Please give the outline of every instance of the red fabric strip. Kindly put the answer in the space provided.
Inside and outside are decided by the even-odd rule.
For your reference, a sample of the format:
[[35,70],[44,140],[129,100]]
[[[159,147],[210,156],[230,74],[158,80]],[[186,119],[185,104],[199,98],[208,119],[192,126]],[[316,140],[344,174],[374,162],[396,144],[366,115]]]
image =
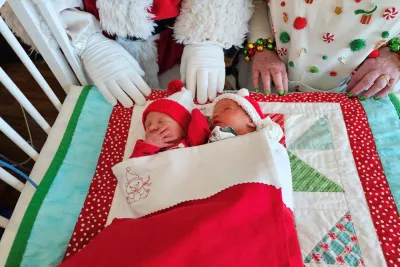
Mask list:
[[167,266],[175,267],[182,266],[202,267],[207,266],[302,267],[303,265],[292,213],[283,203],[281,190],[273,186],[256,183],[251,183],[233,186],[209,198],[186,202],[166,211],[159,212],[140,219],[116,219],[83,250],[59,267],[67,267],[146,266],[150,267]]
[[330,93],[302,93],[298,94],[291,94],[281,97],[274,95],[266,96],[259,94],[252,94],[257,101],[264,102],[317,102],[340,103],[349,138],[350,144],[360,180],[363,188],[373,222],[388,266],[393,267],[398,263],[398,257],[400,249],[400,218],[377,152],[376,147],[366,114],[361,103],[357,98],[349,99],[346,94]]

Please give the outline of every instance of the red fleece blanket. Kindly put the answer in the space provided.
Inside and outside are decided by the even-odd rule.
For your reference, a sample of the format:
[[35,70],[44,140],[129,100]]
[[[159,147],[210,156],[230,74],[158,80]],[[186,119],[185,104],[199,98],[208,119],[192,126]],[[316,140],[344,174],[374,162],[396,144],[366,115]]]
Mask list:
[[289,267],[303,266],[301,255],[292,213],[284,204],[282,200],[281,190],[269,185],[251,183],[235,186],[227,189],[207,199],[187,202],[170,209],[139,219],[115,219],[111,225],[107,227],[83,249],[60,266],[65,267],[94,266],[98,267],[105,266],[247,266]]

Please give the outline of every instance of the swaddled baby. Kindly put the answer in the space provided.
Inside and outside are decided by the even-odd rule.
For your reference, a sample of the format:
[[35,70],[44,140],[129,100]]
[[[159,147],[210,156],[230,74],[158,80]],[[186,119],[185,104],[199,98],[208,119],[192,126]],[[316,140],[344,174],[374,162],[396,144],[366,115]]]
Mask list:
[[192,92],[183,88],[183,82],[176,80],[170,82],[168,86],[168,92],[175,93],[166,98],[156,100],[149,105],[143,113],[142,121],[145,131],[145,138],[136,142],[131,158],[152,155],[167,150],[200,145],[206,143],[210,134],[210,130],[206,118],[199,110],[194,108],[193,97]]
[[217,97],[213,102],[213,110],[211,127],[212,131],[208,141],[213,142],[222,140],[240,135],[244,135],[253,132],[261,130],[266,128],[269,137],[277,142],[282,138],[283,134],[281,127],[263,114],[259,105],[255,100],[250,97],[247,89],[240,89],[237,94],[229,93],[223,94]]

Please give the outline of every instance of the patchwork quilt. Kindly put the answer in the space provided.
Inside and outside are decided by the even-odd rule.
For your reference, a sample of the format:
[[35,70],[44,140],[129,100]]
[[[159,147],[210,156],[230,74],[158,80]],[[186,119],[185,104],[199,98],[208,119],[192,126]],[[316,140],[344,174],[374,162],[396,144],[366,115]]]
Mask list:
[[[370,100],[361,102],[357,99],[349,99],[345,94],[329,93],[300,93],[283,96],[251,94],[260,104],[264,113],[269,114],[284,130],[285,136],[280,142],[286,146],[290,158],[293,181],[295,222],[305,266],[368,266],[372,267],[389,266],[400,266],[400,102],[394,95],[378,101]],[[131,154],[136,139],[143,137],[141,115],[145,107],[126,109],[119,105],[112,107],[107,104],[95,87],[84,87],[78,101],[58,151],[29,206],[8,258],[6,266],[55,266],[83,249],[106,225],[117,182],[110,168]],[[154,91],[148,100],[154,100],[166,96],[165,91]],[[202,111],[210,112],[205,105]]]

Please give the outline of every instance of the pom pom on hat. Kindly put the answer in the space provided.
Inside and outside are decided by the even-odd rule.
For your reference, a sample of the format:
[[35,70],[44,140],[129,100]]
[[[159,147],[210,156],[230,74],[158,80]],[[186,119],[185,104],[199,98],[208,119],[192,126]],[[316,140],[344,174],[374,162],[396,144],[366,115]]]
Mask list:
[[178,80],[174,80],[169,83],[167,91],[173,94],[166,98],[156,100],[147,107],[143,113],[142,122],[145,128],[145,122],[147,115],[151,112],[156,112],[163,113],[169,116],[181,125],[183,129],[187,132],[189,124],[191,120],[191,113],[194,107],[193,98],[192,92],[184,88],[182,81]]
[[173,80],[169,82],[167,88],[167,92],[170,94],[176,93],[181,91],[184,86],[183,82],[180,80]]
[[237,92],[237,95],[244,97],[250,96],[248,89],[243,88],[241,89]]

